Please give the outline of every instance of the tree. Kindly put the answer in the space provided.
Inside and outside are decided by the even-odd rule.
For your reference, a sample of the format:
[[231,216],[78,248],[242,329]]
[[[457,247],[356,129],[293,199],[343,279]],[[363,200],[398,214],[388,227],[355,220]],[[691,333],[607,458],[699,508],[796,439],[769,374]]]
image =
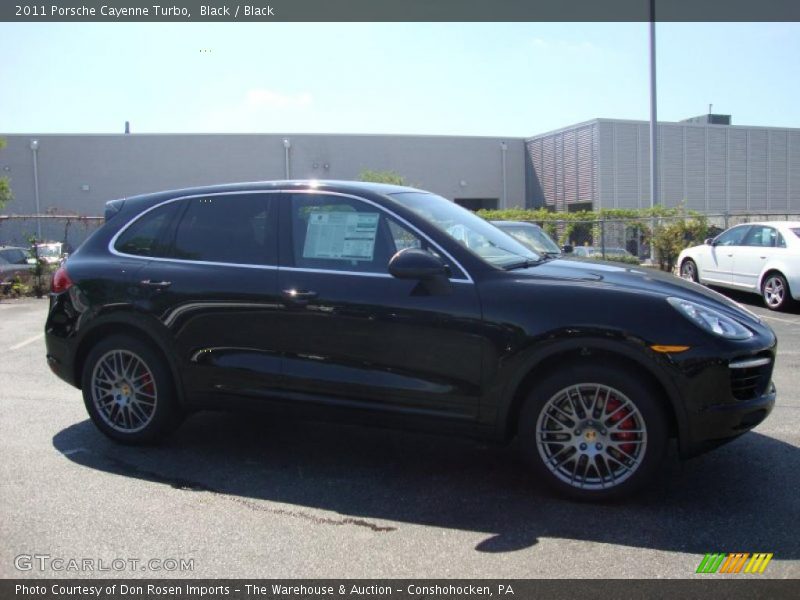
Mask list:
[[393,171],[377,171],[366,169],[361,172],[358,180],[366,182],[382,183],[400,185],[407,185],[404,177]]
[[[0,209],[3,209],[6,203],[10,201],[13,197],[10,185],[10,180],[8,176],[0,177]],[[0,138],[0,151],[6,146],[6,141],[4,138]]]

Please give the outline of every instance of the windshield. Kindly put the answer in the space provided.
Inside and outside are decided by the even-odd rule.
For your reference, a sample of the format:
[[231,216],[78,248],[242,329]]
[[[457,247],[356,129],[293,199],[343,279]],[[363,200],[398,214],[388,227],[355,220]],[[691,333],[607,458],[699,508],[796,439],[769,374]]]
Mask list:
[[523,225],[496,223],[494,224],[503,231],[511,235],[521,243],[539,254],[560,254],[561,252],[559,248],[551,238],[541,229],[533,224]]
[[442,197],[432,194],[419,192],[392,193],[393,198],[459,242],[485,261],[502,268],[506,268],[528,262],[542,260],[539,255],[475,214]]

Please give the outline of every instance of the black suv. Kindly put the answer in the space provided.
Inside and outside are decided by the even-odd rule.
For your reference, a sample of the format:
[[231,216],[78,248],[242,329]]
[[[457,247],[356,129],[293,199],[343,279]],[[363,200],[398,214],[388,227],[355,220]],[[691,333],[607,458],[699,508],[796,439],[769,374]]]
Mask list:
[[759,318],[727,299],[700,286],[652,270],[541,257],[481,218],[436,195],[405,187],[349,182],[297,182],[237,184],[159,193],[108,202],[105,223],[54,275],[46,338],[48,364],[57,375],[82,390],[88,413],[101,432],[125,444],[152,442],[168,433],[189,410],[267,405],[280,411],[385,425],[390,424],[504,440],[516,438],[536,474],[566,494],[582,498],[610,498],[628,493],[654,475],[672,436],[685,457],[732,439],[763,421],[775,403],[772,381],[776,336]]

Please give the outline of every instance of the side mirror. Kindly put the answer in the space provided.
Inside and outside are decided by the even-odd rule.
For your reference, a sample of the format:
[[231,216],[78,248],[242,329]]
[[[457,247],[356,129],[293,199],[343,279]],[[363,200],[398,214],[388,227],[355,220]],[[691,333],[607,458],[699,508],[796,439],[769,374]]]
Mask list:
[[441,276],[446,276],[446,266],[440,258],[424,250],[413,248],[407,248],[398,252],[390,259],[388,267],[389,273],[396,278],[401,279],[431,280]]
[[562,248],[563,253],[568,254],[573,253],[574,251],[574,246],[570,245],[564,245]]
[[714,238],[708,238],[704,240],[704,244],[707,245],[714,245]]

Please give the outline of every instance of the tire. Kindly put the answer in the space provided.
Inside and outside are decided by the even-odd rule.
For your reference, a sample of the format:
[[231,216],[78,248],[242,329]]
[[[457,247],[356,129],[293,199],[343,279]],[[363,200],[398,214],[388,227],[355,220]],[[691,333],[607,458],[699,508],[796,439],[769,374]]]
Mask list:
[[695,282],[699,282],[698,272],[696,263],[692,259],[688,258],[681,263],[680,270],[680,274],[681,278]]
[[158,442],[175,429],[181,421],[181,411],[176,398],[173,380],[165,361],[150,345],[136,338],[125,335],[114,335],[100,342],[89,353],[82,370],[82,388],[84,401],[88,414],[94,423],[105,435],[118,442],[140,445]]
[[520,444],[526,460],[536,476],[562,495],[581,501],[613,500],[628,496],[646,484],[656,473],[664,458],[669,437],[668,414],[657,392],[638,377],[618,367],[581,364],[555,372],[531,390],[521,411],[519,427]]
[[765,304],[770,310],[784,310],[790,306],[793,302],[789,286],[787,281],[783,275],[777,272],[773,272],[765,276],[761,288],[761,294]]

